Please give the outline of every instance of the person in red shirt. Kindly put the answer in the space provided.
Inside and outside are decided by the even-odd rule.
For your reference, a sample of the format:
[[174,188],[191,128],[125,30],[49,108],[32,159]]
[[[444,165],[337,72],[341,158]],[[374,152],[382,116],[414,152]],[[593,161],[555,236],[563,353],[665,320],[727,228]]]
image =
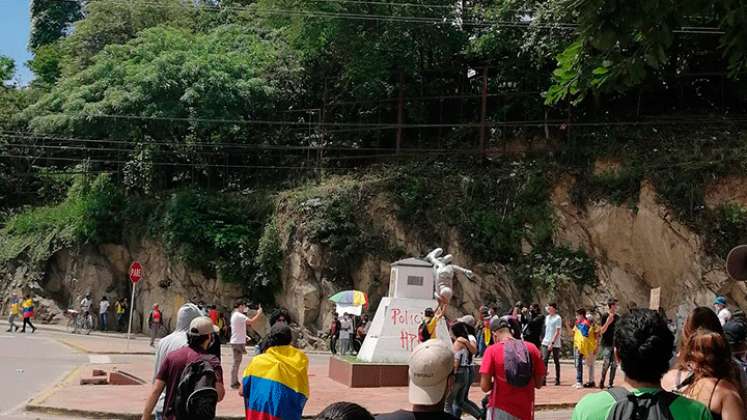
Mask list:
[[219,316],[219,314],[217,310],[216,305],[211,305],[209,306],[208,315],[212,321],[215,326],[218,326]]
[[159,308],[159,304],[154,304],[149,316],[149,327],[151,334],[150,346],[153,347],[155,339],[157,335],[160,330],[162,323],[162,314]]
[[535,390],[542,387],[546,369],[541,356],[540,352],[534,344],[527,342],[521,342],[526,349],[531,363],[532,377],[527,385],[522,387],[514,386],[507,382],[504,358],[504,347],[509,340],[516,340],[514,336],[520,334],[520,330],[512,331],[521,328],[504,317],[491,322],[491,329],[496,343],[486,349],[480,370],[481,376],[481,388],[485,393],[490,392],[488,407],[488,419],[507,419],[532,420],[534,416],[534,410]]

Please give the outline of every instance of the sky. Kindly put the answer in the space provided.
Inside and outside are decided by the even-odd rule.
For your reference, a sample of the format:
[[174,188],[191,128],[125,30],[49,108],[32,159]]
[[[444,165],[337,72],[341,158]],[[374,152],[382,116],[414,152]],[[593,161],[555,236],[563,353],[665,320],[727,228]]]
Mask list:
[[28,50],[28,43],[30,31],[30,0],[0,0],[0,55],[8,56],[15,60],[16,64],[16,72],[15,79],[24,85],[28,84],[33,78],[31,71],[26,67],[25,62],[33,57]]

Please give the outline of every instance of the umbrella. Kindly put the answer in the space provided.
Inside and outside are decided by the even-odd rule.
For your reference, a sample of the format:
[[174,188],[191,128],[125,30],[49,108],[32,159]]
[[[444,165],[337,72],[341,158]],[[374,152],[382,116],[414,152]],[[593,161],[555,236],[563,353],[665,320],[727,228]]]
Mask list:
[[361,306],[368,307],[368,297],[366,293],[360,291],[354,290],[348,290],[339,292],[329,298],[329,300],[338,304],[338,305],[342,305]]

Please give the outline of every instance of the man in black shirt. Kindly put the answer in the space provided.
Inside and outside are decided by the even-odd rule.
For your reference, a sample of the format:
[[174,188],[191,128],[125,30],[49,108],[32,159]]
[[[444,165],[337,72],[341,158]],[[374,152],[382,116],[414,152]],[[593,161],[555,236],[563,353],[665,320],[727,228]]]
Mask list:
[[527,324],[524,330],[524,340],[532,343],[539,348],[541,348],[541,339],[543,332],[545,318],[540,309],[539,305],[535,303],[530,306],[528,320]]
[[436,339],[431,339],[418,345],[411,355],[408,363],[409,367],[409,401],[412,405],[412,411],[401,410],[391,413],[377,416],[376,419],[383,420],[459,420],[448,413],[444,412],[444,403],[453,383],[454,355],[450,347]]
[[617,364],[614,352],[614,341],[615,325],[619,318],[617,314],[617,300],[611,297],[607,302],[609,310],[607,314],[603,314],[601,320],[601,334],[602,332],[601,344],[603,359],[603,365],[600,384],[600,388],[603,389],[606,375],[608,368],[610,373],[609,382],[609,388],[613,387]]

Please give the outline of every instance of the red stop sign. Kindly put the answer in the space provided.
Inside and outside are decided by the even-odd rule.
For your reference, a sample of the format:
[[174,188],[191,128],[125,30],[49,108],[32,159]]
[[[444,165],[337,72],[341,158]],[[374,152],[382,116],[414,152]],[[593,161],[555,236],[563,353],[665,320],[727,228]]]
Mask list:
[[129,276],[130,280],[134,283],[136,283],[140,281],[142,277],[142,267],[140,263],[136,261],[131,264],[129,271]]

